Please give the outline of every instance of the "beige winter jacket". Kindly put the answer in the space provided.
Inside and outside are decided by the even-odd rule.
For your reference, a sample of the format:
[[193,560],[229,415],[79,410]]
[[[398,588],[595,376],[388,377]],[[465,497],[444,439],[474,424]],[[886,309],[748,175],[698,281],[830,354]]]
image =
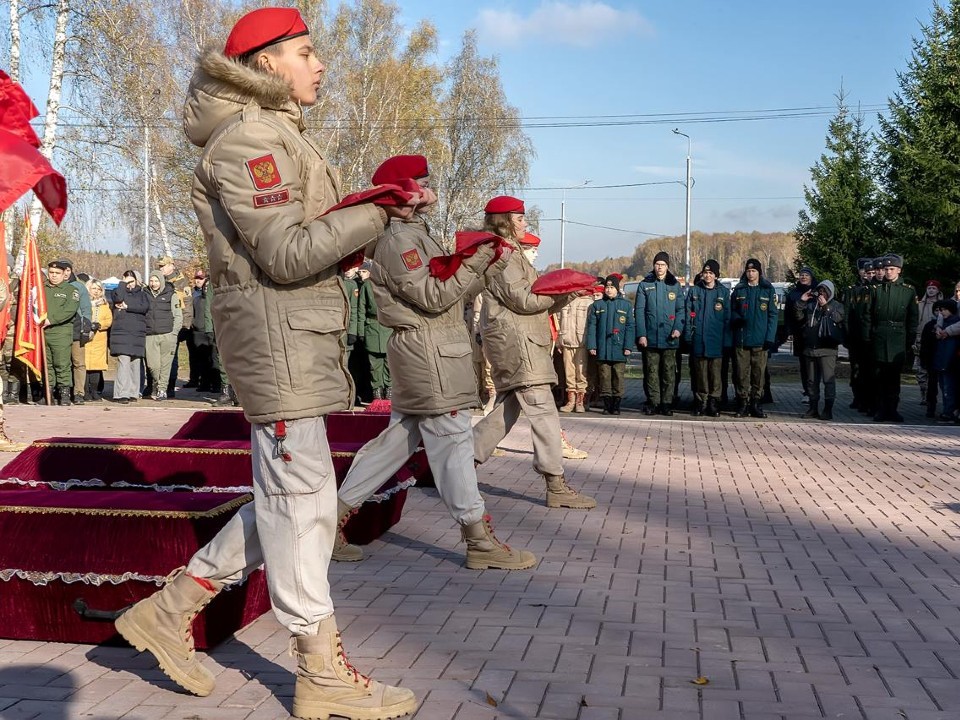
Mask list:
[[346,366],[342,339],[348,318],[347,296],[337,274],[339,260],[371,242],[384,228],[381,212],[372,205],[350,208],[317,218],[339,198],[338,179],[318,148],[305,134],[301,108],[289,98],[290,89],[284,80],[246,68],[213,50],[202,55],[189,87],[182,118],[187,138],[205,150],[195,171],[192,199],[206,243],[213,292],[212,311],[220,355],[248,419],[255,424],[317,416],[349,408],[355,390]]
[[549,315],[558,311],[572,299],[574,295],[542,296],[531,293],[531,286],[537,277],[537,272],[512,240],[515,249],[501,272],[488,271],[488,284],[484,293],[481,317],[481,330],[484,352],[491,365],[491,374],[496,390],[502,392],[522,387],[556,384],[557,380],[552,358],[552,340]]
[[594,302],[593,295],[576,297],[572,302],[561,309],[558,316],[558,346],[568,348],[577,348],[584,345],[584,341],[589,311]]
[[[435,415],[478,406],[477,385],[472,361],[470,339],[463,317],[464,302],[483,288],[485,271],[495,252],[489,245],[481,246],[474,256],[467,258],[455,274],[444,282],[430,275],[429,259],[447,254],[440,242],[431,237],[423,220],[416,219],[405,222],[394,219],[380,237],[374,253],[374,264],[371,274],[380,323],[394,330],[387,344],[387,354],[392,376],[392,407],[401,413],[416,415]],[[494,273],[507,264],[507,258],[503,257],[492,266]]]

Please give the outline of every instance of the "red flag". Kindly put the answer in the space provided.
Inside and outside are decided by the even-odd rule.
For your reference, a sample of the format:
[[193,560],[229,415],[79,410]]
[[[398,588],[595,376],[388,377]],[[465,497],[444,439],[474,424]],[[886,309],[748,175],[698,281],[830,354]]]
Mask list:
[[41,269],[37,246],[31,230],[29,216],[26,220],[26,234],[24,251],[25,261],[21,278],[14,347],[14,356],[20,359],[33,373],[38,380],[42,380],[42,367],[44,347],[43,336],[43,325],[47,318],[47,310],[43,276]]
[[54,220],[59,225],[65,215],[67,206],[67,192],[66,181],[35,148],[15,134],[0,128],[0,210],[4,210],[11,206],[25,193],[32,188],[44,207]]
[[29,121],[38,116],[39,112],[26,93],[20,85],[12,80],[4,71],[0,70],[0,127],[4,128],[16,135],[34,147],[39,148],[41,143]]

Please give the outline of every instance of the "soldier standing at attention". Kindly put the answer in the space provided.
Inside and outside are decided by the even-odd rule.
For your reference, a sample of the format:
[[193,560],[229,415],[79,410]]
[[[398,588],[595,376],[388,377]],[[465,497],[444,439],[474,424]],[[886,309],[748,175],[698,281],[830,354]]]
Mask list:
[[44,339],[45,343],[48,381],[55,386],[54,395],[58,398],[60,406],[70,406],[73,378],[71,349],[74,335],[74,319],[80,308],[80,293],[70,282],[64,281],[69,264],[66,260],[55,260],[48,264],[47,278],[44,284],[47,306],[47,318],[44,323]]
[[876,369],[876,383],[877,403],[873,420],[878,422],[889,421],[902,422],[904,418],[898,411],[900,395],[901,374],[916,336],[918,317],[916,293],[912,285],[906,283],[900,278],[904,261],[900,255],[889,254],[882,259],[883,280],[873,293],[864,318],[864,342],[872,348]]
[[737,387],[738,405],[735,417],[744,417],[748,414],[756,418],[765,418],[766,414],[760,405],[769,350],[774,346],[779,314],[776,294],[772,284],[762,276],[762,266],[759,260],[751,258],[746,261],[743,275],[731,294],[731,320],[732,342],[736,355],[738,379]]
[[220,354],[250,424],[254,502],[245,504],[163,589],[127,609],[116,621],[117,631],[135,647],[155,654],[163,671],[185,690],[204,697],[214,691],[215,677],[196,657],[189,629],[194,617],[226,586],[240,581],[264,564],[271,603],[278,621],[290,632],[297,664],[291,714],[304,719],[325,719],[333,715],[352,719],[397,718],[416,709],[412,691],[382,684],[360,674],[345,657],[331,599],[328,567],[336,533],[337,503],[335,476],[325,430],[324,415],[350,407],[352,386],[345,367],[343,341],[349,307],[338,273],[340,261],[372,243],[393,216],[410,216],[418,199],[409,195],[392,198],[408,204],[384,209],[368,203],[323,214],[339,200],[336,174],[305,131],[302,106],[315,105],[324,69],[298,11],[293,8],[259,8],[238,19],[222,50],[208,49],[199,57],[182,114],[187,137],[204,150],[193,177],[192,202],[205,239],[212,283],[211,311],[217,329]]
[[347,330],[346,345],[346,351],[348,359],[357,342],[360,329],[359,306],[360,284],[358,281],[359,268],[353,267],[343,271],[343,281],[349,302],[349,308],[350,316]]
[[391,398],[391,382],[390,367],[387,355],[387,344],[393,330],[379,322],[377,311],[377,304],[372,285],[369,281],[372,268],[372,261],[366,260],[359,270],[362,281],[358,302],[358,313],[371,373],[371,382],[374,400]]
[[669,271],[670,255],[661,251],[655,255],[652,271],[638,284],[635,304],[636,346],[644,354],[644,387],[648,399],[642,410],[647,416],[658,413],[669,416],[673,414],[672,407],[679,341],[684,325],[684,292],[676,277]]

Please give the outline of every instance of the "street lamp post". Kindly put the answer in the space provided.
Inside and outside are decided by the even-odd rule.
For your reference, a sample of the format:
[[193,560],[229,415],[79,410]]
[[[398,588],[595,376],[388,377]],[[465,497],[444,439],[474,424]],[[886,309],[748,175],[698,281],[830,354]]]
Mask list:
[[692,184],[691,180],[692,172],[691,139],[686,133],[680,132],[678,128],[674,128],[672,132],[678,135],[686,137],[688,142],[688,149],[686,159],[686,181],[685,185],[686,191],[685,226],[686,245],[685,246],[685,274],[688,287],[692,281],[691,270],[690,222],[691,206],[691,192]]
[[576,189],[586,187],[592,180],[586,180],[579,185],[560,188],[562,192],[560,215],[560,267],[564,269],[565,263],[565,194],[567,189]]

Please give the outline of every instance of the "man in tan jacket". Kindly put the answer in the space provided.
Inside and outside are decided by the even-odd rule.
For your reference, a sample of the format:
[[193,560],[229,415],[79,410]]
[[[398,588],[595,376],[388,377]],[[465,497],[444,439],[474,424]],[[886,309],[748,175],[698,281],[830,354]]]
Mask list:
[[530,288],[537,277],[536,271],[520,249],[520,241],[526,234],[525,208],[520,199],[500,195],[487,203],[484,229],[499,235],[515,248],[506,265],[499,273],[488,278],[484,296],[481,321],[483,342],[497,392],[495,408],[474,427],[474,452],[477,463],[484,463],[523,413],[531,424],[535,470],[545,477],[547,506],[588,509],[596,506],[596,501],[591,497],[578,493],[566,484],[562,465],[561,430],[551,388],[557,381],[552,358],[553,339],[551,335],[549,315],[557,312],[572,299],[573,294],[558,297],[535,295]]
[[[440,496],[458,525],[466,545],[466,567],[473,569],[527,569],[537,562],[532,553],[506,546],[495,537],[476,481],[470,408],[479,407],[468,333],[463,321],[464,303],[484,286],[486,275],[499,273],[512,255],[506,250],[496,260],[492,244],[482,244],[473,256],[467,257],[452,276],[442,281],[430,271],[430,260],[447,254],[441,242],[432,237],[419,214],[410,220],[393,220],[378,240],[370,279],[381,324],[392,329],[387,346],[388,363],[394,368],[391,420],[387,428],[360,450],[338,492],[340,525],[411,457],[422,441]],[[421,186],[428,182],[426,159],[422,156],[397,156],[384,162],[374,175],[395,183],[416,177]],[[361,549],[347,544],[339,533],[333,559],[350,561],[362,559]],[[432,191],[426,191],[430,201],[436,201]]]
[[359,674],[344,657],[333,612],[327,573],[336,530],[336,484],[322,416],[350,407],[354,388],[344,362],[343,336],[348,316],[347,297],[338,276],[338,261],[373,242],[392,215],[412,215],[413,206],[384,210],[368,203],[322,215],[339,197],[336,174],[304,131],[301,105],[314,105],[323,69],[297,9],[263,8],[244,15],[231,31],[223,51],[210,50],[200,57],[184,107],[184,128],[190,140],[204,150],[194,176],[192,199],[207,247],[213,296],[211,307],[223,363],[250,422],[254,496],[167,586],[118,617],[117,630],[135,647],[153,652],[165,673],[188,692],[207,696],[214,688],[214,676],[197,661],[188,629],[195,615],[225,586],[242,580],[264,563],[273,611],[294,638],[298,665],[292,712],[299,718],[394,718],[414,711],[417,701],[409,690],[382,685]]

